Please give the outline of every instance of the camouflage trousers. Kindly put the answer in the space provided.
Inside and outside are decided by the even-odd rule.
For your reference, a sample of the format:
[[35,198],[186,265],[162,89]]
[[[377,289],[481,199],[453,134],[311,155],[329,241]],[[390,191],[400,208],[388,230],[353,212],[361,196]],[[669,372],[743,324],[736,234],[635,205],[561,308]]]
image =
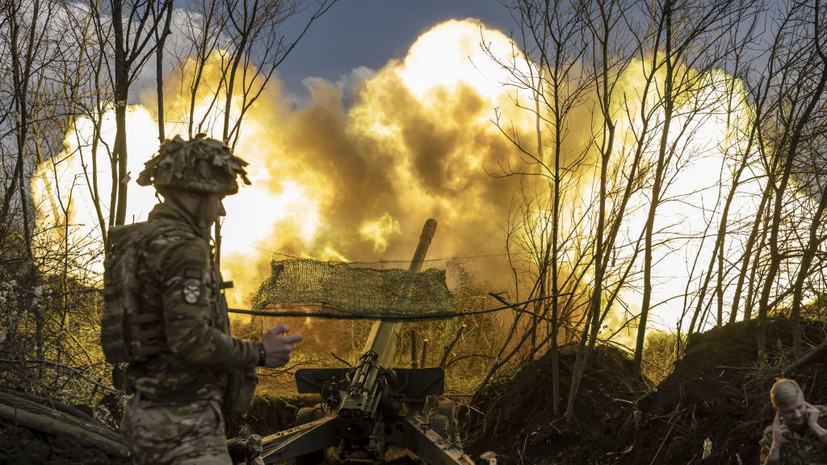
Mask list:
[[219,402],[207,400],[176,403],[160,403],[141,399],[137,395],[128,401],[121,426],[122,433],[131,452],[134,465],[232,465],[227,448],[222,415]]

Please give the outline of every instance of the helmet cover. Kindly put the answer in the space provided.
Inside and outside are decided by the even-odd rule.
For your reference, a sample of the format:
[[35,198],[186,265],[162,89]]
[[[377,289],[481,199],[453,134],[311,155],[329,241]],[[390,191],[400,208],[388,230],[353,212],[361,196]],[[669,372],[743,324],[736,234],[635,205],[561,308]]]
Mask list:
[[166,189],[170,188],[200,194],[212,194],[231,195],[238,192],[236,176],[240,175],[245,184],[251,185],[244,167],[249,164],[233,154],[231,148],[221,141],[209,138],[202,134],[198,134],[191,140],[187,141],[178,136],[172,139],[166,139],[161,145],[158,153],[145,163],[144,169],[139,175],[137,183],[142,186],[154,185],[158,189]]

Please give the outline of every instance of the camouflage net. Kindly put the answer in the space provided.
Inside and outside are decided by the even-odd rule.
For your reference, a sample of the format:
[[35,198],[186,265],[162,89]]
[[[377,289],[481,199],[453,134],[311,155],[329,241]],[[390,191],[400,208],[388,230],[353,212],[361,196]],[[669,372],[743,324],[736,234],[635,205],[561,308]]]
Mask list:
[[447,287],[444,270],[429,269],[418,274],[399,269],[372,269],[348,263],[334,263],[303,259],[285,260],[272,260],[271,265],[271,276],[264,281],[252,301],[253,309],[260,309],[276,307],[283,308],[298,304],[315,304],[331,310],[352,314],[377,315],[416,315],[452,312],[453,297]]

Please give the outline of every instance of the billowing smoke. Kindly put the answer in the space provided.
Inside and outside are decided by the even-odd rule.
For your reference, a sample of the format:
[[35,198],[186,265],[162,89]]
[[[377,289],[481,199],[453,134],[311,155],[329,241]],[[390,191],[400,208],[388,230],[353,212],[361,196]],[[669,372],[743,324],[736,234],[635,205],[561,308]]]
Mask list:
[[[300,107],[293,106],[278,81],[272,81],[246,115],[235,152],[250,163],[251,186],[224,201],[229,215],[222,224],[222,268],[236,286],[230,296],[231,305],[243,306],[269,272],[269,260],[285,255],[349,261],[402,261],[389,266],[406,267],[425,221],[433,216],[440,224],[428,258],[446,258],[503,254],[502,227],[518,180],[491,177],[515,150],[491,122],[495,107],[512,122],[527,117],[514,106],[515,89],[501,86],[506,73],[479,47],[483,37],[504,60],[513,58],[512,42],[499,31],[488,30],[474,20],[444,22],[421,36],[402,60],[393,60],[375,73],[362,67],[336,84],[319,79],[305,80],[311,98]],[[100,233],[86,184],[91,167],[90,124],[81,118],[67,138],[68,149],[56,171],[48,162],[40,171],[41,179],[56,177],[61,195],[73,191],[72,224],[77,225],[77,237],[94,238],[87,247],[100,247]],[[127,129],[130,158],[128,221],[142,221],[155,202],[154,191],[133,183],[145,160],[158,150],[151,110],[154,106],[152,93],[144,91],[147,106],[133,105],[128,113]],[[167,136],[188,133],[184,122],[190,101],[180,91],[189,71],[185,65],[166,80]],[[98,180],[104,216],[108,211],[108,162],[103,147],[98,147]],[[479,268],[481,276],[503,282],[502,259],[476,260],[470,265]],[[114,139],[113,120],[106,115],[103,126],[104,140]],[[46,198],[55,190],[40,184],[34,188],[37,198]],[[214,68],[207,67],[204,80],[219,80]],[[54,224],[42,213],[40,225]],[[206,105],[197,105],[196,113],[205,111]],[[446,259],[434,264],[444,268]]]
[[[522,164],[518,150],[492,121],[496,119],[532,151],[536,143],[534,115],[520,106],[533,107],[532,94],[507,83],[514,80],[503,64],[512,64],[527,76],[530,72],[517,46],[501,32],[488,29],[475,20],[443,22],[422,35],[400,60],[392,60],[375,72],[361,67],[335,84],[321,79],[306,79],[310,98],[299,106],[293,104],[278,81],[273,80],[246,114],[235,152],[250,163],[251,186],[224,201],[229,215],[222,224],[222,268],[236,286],[229,295],[231,306],[246,307],[250,297],[269,274],[270,259],[288,256],[363,262],[400,261],[389,265],[406,268],[426,219],[435,218],[440,225],[428,255],[440,269],[457,262],[471,268],[490,290],[509,289],[512,274],[505,257],[504,228],[527,177],[494,177]],[[662,237],[671,237],[673,247],[660,247],[655,255],[656,299],[670,315],[665,323],[671,325],[684,303],[669,297],[683,292],[692,276],[691,264],[705,262],[711,251],[700,235],[721,214],[710,206],[720,202],[730,181],[716,174],[728,172],[739,149],[723,117],[723,98],[713,96],[704,114],[688,125],[693,143],[686,143],[683,174],[670,185],[669,200],[661,209],[658,230]],[[579,217],[596,202],[593,176],[598,167],[592,152],[575,168],[583,181],[569,195],[561,220],[583,237],[594,233],[595,222]],[[157,148],[151,113],[136,105],[129,112],[128,128],[131,177],[135,178],[143,163]],[[594,101],[586,94],[581,105],[573,110],[566,143],[569,157],[584,151],[596,127]],[[169,77],[167,91],[168,136],[188,133],[184,124],[188,100],[177,92],[187,68]],[[644,188],[632,200],[619,251],[628,250],[641,233],[648,193]],[[152,190],[130,183],[129,219],[143,220],[155,201]],[[66,193],[71,185],[82,187],[81,151],[59,169],[61,192]],[[623,174],[635,121],[620,121],[615,173]],[[625,70],[618,94],[641,95],[641,66]],[[94,215],[77,204],[73,223],[83,225],[95,237]],[[749,218],[754,210],[748,191],[737,200],[737,219]],[[67,137],[69,145],[89,135],[81,120]],[[733,118],[743,124],[747,110],[742,104]],[[108,192],[105,173],[101,177],[100,192]],[[634,309],[638,297],[630,295],[626,302]],[[105,128],[106,139],[113,139],[115,130]],[[218,81],[218,77],[206,74],[203,79]],[[82,162],[89,166],[88,152]]]
[[[353,86],[353,104],[345,108],[343,88],[320,79],[309,81],[310,103],[294,111],[273,112],[271,108],[285,108],[281,95],[267,95],[277,104],[258,105],[246,129],[255,135],[243,137],[236,150],[253,164],[254,187],[225,202],[230,214],[224,225],[224,241],[228,246],[224,266],[235,281],[258,282],[268,270],[269,251],[296,256],[353,261],[406,260],[411,256],[425,219],[434,217],[440,224],[429,254],[432,259],[503,254],[502,230],[517,179],[497,179],[488,172],[499,173],[498,163],[506,163],[515,149],[491,123],[495,106],[517,118],[512,90],[501,85],[504,71],[497,76],[483,76],[479,64],[493,62],[479,47],[481,35],[500,44],[500,51],[511,53],[510,41],[501,33],[484,29],[472,20],[445,22],[422,35],[403,60],[389,62],[384,68]],[[260,231],[256,249],[229,247],[253,229]],[[504,262],[500,260],[476,263],[483,275],[496,276]],[[282,201],[261,202],[248,200],[246,195],[264,189]],[[257,221],[270,215],[266,210],[283,211],[285,216],[272,221]],[[256,257],[255,273],[250,273],[251,257]]]

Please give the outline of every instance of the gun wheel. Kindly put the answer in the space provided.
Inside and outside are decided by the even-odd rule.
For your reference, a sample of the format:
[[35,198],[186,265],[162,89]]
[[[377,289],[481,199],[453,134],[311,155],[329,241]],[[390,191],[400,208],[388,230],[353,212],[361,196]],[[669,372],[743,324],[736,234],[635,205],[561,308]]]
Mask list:
[[318,405],[311,407],[303,407],[298,410],[295,421],[294,426],[298,426],[304,424],[323,418],[324,413],[320,405]]
[[455,411],[456,403],[449,399],[440,399],[437,403],[436,409],[436,413],[440,415],[444,415],[451,419],[455,419]]
[[453,423],[451,418],[445,415],[438,414],[430,416],[430,428],[442,437],[445,441],[453,442]]
[[[304,407],[299,409],[296,416],[296,420],[294,426],[298,426],[323,418],[324,413],[320,405],[312,407]],[[307,454],[295,457],[295,461],[296,465],[318,465],[323,463],[325,459],[325,450],[319,450]]]

